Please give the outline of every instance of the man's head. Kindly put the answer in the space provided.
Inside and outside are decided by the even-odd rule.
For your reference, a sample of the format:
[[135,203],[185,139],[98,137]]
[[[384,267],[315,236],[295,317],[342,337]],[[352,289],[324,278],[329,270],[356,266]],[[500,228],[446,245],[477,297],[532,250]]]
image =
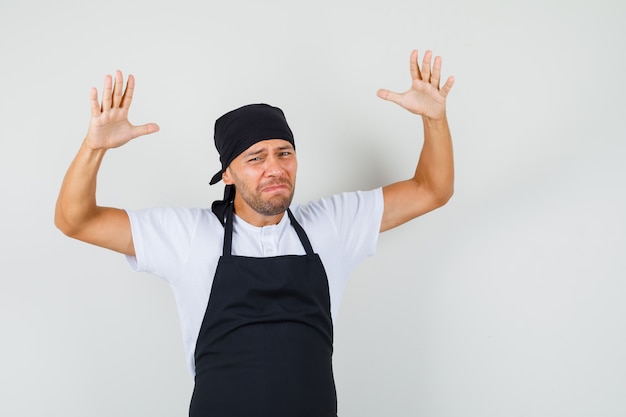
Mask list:
[[291,143],[295,150],[295,145],[293,134],[281,109],[265,104],[250,104],[228,112],[216,120],[214,134],[215,147],[220,155],[222,169],[215,174],[210,183],[211,185],[221,181],[223,173],[233,160],[244,151],[257,142],[270,139],[282,139]]
[[211,184],[217,183],[222,178],[226,184],[225,201],[214,203],[214,211],[222,218],[215,209],[234,199],[236,212],[241,216],[248,212],[255,216],[259,214],[266,217],[282,214],[289,206],[293,197],[297,164],[293,135],[281,109],[265,104],[251,104],[231,111],[220,117],[215,124],[215,145],[220,155],[222,169],[211,179]]

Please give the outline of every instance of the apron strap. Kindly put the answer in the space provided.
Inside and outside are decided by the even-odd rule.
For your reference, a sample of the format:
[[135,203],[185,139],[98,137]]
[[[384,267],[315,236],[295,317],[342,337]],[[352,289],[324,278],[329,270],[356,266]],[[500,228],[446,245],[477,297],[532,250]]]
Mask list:
[[233,203],[231,202],[225,210],[224,236],[223,251],[222,256],[226,257],[231,256],[232,252],[233,213]]
[[299,223],[297,222],[290,209],[288,208],[287,212],[292,225],[294,228],[304,248],[307,255],[313,255],[314,253],[310,242],[307,235]]

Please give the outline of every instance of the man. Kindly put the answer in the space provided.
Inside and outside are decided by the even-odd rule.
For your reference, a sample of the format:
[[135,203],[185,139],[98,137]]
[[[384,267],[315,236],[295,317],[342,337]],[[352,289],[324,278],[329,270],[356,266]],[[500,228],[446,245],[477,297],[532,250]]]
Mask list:
[[125,254],[134,268],[166,278],[175,294],[189,364],[196,377],[189,416],[336,416],[336,396],[332,370],[332,325],[348,275],[354,266],[365,257],[373,254],[379,232],[386,231],[445,204],[452,195],[454,175],[451,138],[446,117],[446,98],[455,80],[451,76],[440,88],[441,58],[426,52],[420,69],[417,50],[410,57],[411,88],[402,94],[379,89],[377,95],[423,117],[424,143],[413,178],[366,192],[345,193],[304,205],[292,205],[297,167],[294,137],[281,109],[264,104],[246,105],[220,116],[215,125],[215,141],[222,167],[210,183],[225,181],[224,200],[214,202],[211,209],[156,209],[128,211],[96,205],[96,175],[107,149],[118,147],[135,138],[158,131],[156,123],[134,126],[127,119],[136,81],[130,75],[124,90],[122,73],[106,77],[101,105],[95,87],[91,92],[92,117],[86,137],[63,182],[56,207],[55,224],[68,236]]

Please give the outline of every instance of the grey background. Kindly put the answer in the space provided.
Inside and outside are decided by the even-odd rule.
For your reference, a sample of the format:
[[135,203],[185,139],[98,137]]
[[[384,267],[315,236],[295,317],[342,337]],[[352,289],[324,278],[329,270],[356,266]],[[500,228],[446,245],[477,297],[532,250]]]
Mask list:
[[300,167],[296,200],[303,202],[341,191],[372,188],[411,176],[422,143],[421,120],[374,95],[379,87],[402,91],[409,85],[408,60],[411,49],[431,49],[444,58],[443,76],[454,74],[457,80],[447,103],[454,142],[457,174],[456,193],[448,206],[380,236],[377,256],[365,261],[352,276],[336,325],[335,364],[340,416],[626,416],[626,276],[624,76],[625,3],[616,1],[398,1],[188,1],[1,1],[0,6],[0,196],[0,416],[186,416],[193,381],[185,363],[173,298],[166,284],[151,275],[131,272],[121,255],[65,238],[53,225],[54,203],[63,175],[83,139],[89,120],[89,89],[118,68],[137,77],[137,90],[130,118],[134,123],[158,122],[162,131],[108,153],[99,178],[99,203],[126,209],[164,205],[206,206],[222,192],[207,183],[219,165],[212,143],[213,122],[221,113],[248,102],[268,102],[283,107],[297,137]]

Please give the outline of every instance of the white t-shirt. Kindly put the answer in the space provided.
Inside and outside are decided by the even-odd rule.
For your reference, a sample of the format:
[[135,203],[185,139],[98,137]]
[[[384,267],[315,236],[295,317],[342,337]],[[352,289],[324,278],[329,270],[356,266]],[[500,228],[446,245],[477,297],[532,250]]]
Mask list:
[[[204,317],[219,257],[222,255],[224,228],[210,209],[190,208],[153,208],[127,212],[130,219],[136,256],[127,258],[132,268],[137,271],[149,272],[164,279],[172,288],[177,306],[185,350],[191,371],[195,373],[194,354],[197,337]],[[349,274],[358,263],[375,252],[383,210],[382,188],[373,190],[344,193],[304,205],[292,205],[291,209],[296,219],[306,232],[314,251],[319,255],[328,277],[332,316],[336,317]],[[263,257],[287,255],[304,255],[305,251],[286,214],[277,225],[261,227],[252,226],[234,215],[232,253],[238,256]]]

